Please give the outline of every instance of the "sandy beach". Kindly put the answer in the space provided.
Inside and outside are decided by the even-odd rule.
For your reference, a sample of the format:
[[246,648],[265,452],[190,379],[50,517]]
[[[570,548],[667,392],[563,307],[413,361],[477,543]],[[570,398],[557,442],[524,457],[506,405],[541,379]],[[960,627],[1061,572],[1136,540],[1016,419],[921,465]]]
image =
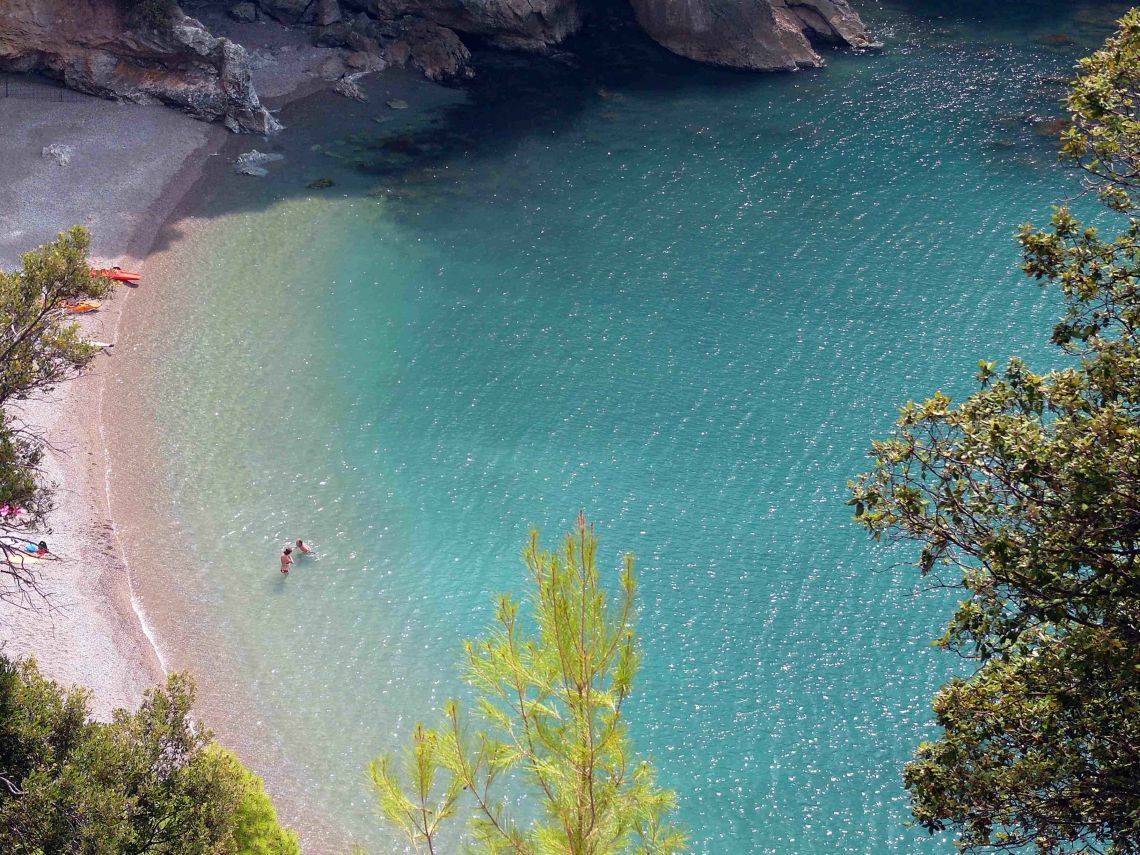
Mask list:
[[[241,151],[274,151],[276,141],[232,133],[165,107],[110,102],[44,84],[22,83],[44,88],[32,98],[0,98],[0,143],[6,156],[0,160],[0,270],[19,267],[20,256],[77,223],[92,232],[91,263],[141,271],[139,287],[121,287],[99,312],[78,320],[91,339],[116,343],[94,359],[85,375],[22,407],[19,417],[42,432],[48,444],[44,470],[55,487],[56,501],[45,536],[61,562],[47,564],[42,585],[51,595],[50,607],[20,610],[0,603],[0,646],[8,656],[34,656],[44,674],[64,684],[89,688],[94,715],[107,719],[116,708],[135,708],[148,688],[161,683],[170,670],[189,670],[199,683],[198,715],[265,780],[283,821],[300,831],[306,851],[345,851],[351,842],[330,818],[313,809],[287,747],[265,738],[256,710],[241,703],[226,664],[240,654],[207,627],[195,631],[196,650],[210,649],[210,655],[191,655],[172,628],[179,619],[180,595],[165,590],[164,579],[191,566],[156,454],[156,427],[130,394],[145,371],[156,314],[174,310],[163,287],[202,232],[201,205],[222,181],[257,182],[263,179],[234,175],[228,163]],[[272,111],[331,87],[321,68],[335,51],[308,45],[306,33],[271,25],[210,20],[210,26],[259,52],[254,77],[264,102]],[[371,81],[378,104],[391,96],[422,103],[399,114],[404,122],[457,96],[402,70]],[[42,152],[50,144],[72,147],[66,165]],[[344,100],[346,111],[365,106]]]
[[[91,339],[114,342],[120,337],[126,305],[157,284],[148,277],[147,257],[180,237],[176,210],[207,164],[233,136],[224,127],[203,123],[166,107],[112,102],[31,82],[21,86],[21,97],[0,98],[0,270],[18,268],[20,255],[77,223],[92,232],[92,262],[142,271],[144,278],[140,288],[121,288],[99,313],[80,320]],[[112,512],[112,458],[106,439],[104,401],[108,382],[119,382],[112,349],[97,357],[84,376],[22,406],[18,417],[42,431],[48,443],[44,472],[56,486],[56,504],[45,535],[62,561],[45,566],[43,584],[52,599],[47,607],[26,609],[4,606],[0,625],[0,645],[9,656],[34,656],[45,673],[65,684],[89,687],[95,714],[105,718],[117,707],[136,707],[146,688],[162,681],[166,668],[133,590],[131,570]],[[331,50],[309,46],[305,34],[274,26],[228,24],[221,27],[261,55],[254,78],[271,109],[328,85],[316,71]],[[71,156],[66,165],[42,153],[46,145],[70,146]],[[115,424],[129,430],[139,421],[134,414],[115,413]],[[242,138],[252,149],[260,141]]]
[[[224,142],[227,132],[163,108],[114,103],[75,95],[60,102],[12,98],[0,100],[0,139],[5,155],[0,164],[0,267],[17,267],[20,253],[46,242],[72,224],[84,224],[93,234],[93,260],[145,271],[144,260],[157,231],[194,180],[202,160]],[[46,673],[64,683],[90,687],[96,714],[106,717],[115,707],[136,706],[144,690],[163,678],[162,664],[133,606],[130,576],[109,512],[108,485],[109,460],[102,430],[106,366],[113,355],[100,355],[85,376],[24,407],[20,416],[44,431],[50,445],[45,462],[48,478],[57,485],[56,507],[50,520],[49,543],[64,560],[47,566],[45,587],[53,597],[51,609],[8,610],[0,624],[0,638],[8,655],[34,655]],[[104,310],[82,322],[93,339],[113,342],[118,337],[121,308],[135,293],[124,287]],[[73,147],[72,159],[66,166],[40,153],[50,143]]]

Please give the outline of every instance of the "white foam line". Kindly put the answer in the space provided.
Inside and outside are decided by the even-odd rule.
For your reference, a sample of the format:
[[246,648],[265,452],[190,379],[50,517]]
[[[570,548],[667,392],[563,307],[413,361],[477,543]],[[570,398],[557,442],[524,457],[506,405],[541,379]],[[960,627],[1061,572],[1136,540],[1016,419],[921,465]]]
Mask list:
[[[104,498],[108,520],[114,537],[118,557],[125,571],[132,610],[144,635],[151,647],[164,675],[169,675],[170,670],[161,652],[157,638],[147,618],[145,610],[134,586],[133,575],[114,515],[111,497],[111,481],[112,463],[105,432],[104,405],[107,377],[104,373],[100,378],[97,412],[97,420],[104,464],[103,482]],[[112,340],[119,342],[123,308],[116,298],[115,303],[116,310]],[[139,262],[139,270],[143,269],[145,262]],[[119,293],[128,293],[124,290]]]

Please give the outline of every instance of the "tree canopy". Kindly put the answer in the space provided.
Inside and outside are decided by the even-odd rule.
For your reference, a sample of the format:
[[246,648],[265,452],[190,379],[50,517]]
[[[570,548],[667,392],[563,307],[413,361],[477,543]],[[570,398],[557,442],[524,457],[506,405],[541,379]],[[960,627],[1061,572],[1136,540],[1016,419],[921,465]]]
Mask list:
[[259,778],[244,768],[236,756],[215,743],[210,732],[190,719],[194,687],[186,675],[171,675],[165,688],[150,690],[136,713],[118,710],[108,724],[90,719],[86,690],[66,690],[41,676],[33,662],[0,658],[0,851],[14,855],[80,855],[301,855],[295,834],[280,826]]
[[[479,850],[493,853],[597,855],[677,852],[685,849],[684,835],[666,820],[676,806],[675,794],[658,786],[652,764],[635,758],[623,711],[640,663],[635,627],[634,557],[627,555],[619,578],[621,596],[613,603],[602,586],[597,564],[597,536],[581,515],[576,530],[568,534],[561,550],[553,554],[542,550],[535,530],[523,553],[531,584],[529,620],[520,613],[519,603],[506,594],[499,599],[495,624],[483,639],[466,643],[467,681],[475,691],[478,726],[473,729],[455,700],[444,706],[444,723],[435,730],[417,724],[404,757],[383,756],[370,769],[384,816],[411,841],[417,852],[441,853],[440,832],[464,808],[469,813],[468,835]],[[519,823],[506,808],[506,795],[518,798],[529,816]]]
[[904,407],[891,436],[872,445],[873,470],[850,483],[855,516],[874,536],[918,542],[920,570],[963,593],[940,645],[974,661],[976,670],[943,686],[933,704],[942,736],[922,745],[904,772],[916,821],[931,831],[953,829],[963,850],[1140,853],[1140,475],[1140,229],[1131,195],[1140,172],[1140,133],[1136,100],[1140,90],[1140,11],[1133,10],[1103,50],[1082,62],[1068,102],[1075,122],[1063,139],[1063,155],[1079,166],[1121,225],[1113,238],[1082,224],[1069,207],[1057,209],[1047,229],[1020,229],[1025,272],[1043,284],[1059,286],[1067,307],[1051,338],[1070,360],[1063,369],[1037,374],[1020,360],[980,363],[978,390],[958,404],[941,393]]
[[[57,384],[77,376],[98,351],[84,340],[77,325],[69,320],[64,309],[75,301],[105,296],[112,286],[108,280],[91,275],[87,255],[91,237],[84,228],[76,226],[50,243],[23,255],[21,270],[10,273],[0,272],[0,534],[20,538],[41,529],[51,506],[51,490],[39,472],[44,448],[43,438],[13,413],[12,404],[52,390]],[[18,602],[39,590],[36,566],[8,541],[0,538],[0,599]]]

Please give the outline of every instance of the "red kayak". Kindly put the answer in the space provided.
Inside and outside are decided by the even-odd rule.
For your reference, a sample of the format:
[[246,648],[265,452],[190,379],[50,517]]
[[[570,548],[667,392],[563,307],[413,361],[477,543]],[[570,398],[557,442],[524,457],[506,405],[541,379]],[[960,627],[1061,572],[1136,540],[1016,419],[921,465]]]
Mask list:
[[92,275],[105,277],[116,281],[125,282],[137,282],[141,280],[141,274],[134,272],[125,271],[118,267],[107,269],[91,269]]

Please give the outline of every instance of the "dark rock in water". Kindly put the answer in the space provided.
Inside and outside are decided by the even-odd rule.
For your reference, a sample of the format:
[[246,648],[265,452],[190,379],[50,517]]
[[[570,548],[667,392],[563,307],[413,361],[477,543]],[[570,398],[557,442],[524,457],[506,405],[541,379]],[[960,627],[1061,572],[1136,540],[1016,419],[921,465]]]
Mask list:
[[802,0],[794,3],[781,0],[631,0],[639,25],[657,42],[677,54],[706,63],[758,70],[790,70],[824,65],[824,61],[810,44],[809,37],[860,48],[879,47],[858,16],[845,0]]
[[23,72],[38,71],[63,80],[69,87],[93,95],[142,103],[164,102],[178,107],[198,118],[225,121],[228,127],[260,133],[276,131],[281,126],[261,105],[250,79],[250,60],[244,48],[226,39],[213,37],[200,22],[172,7],[170,22],[158,28],[132,28],[127,5],[114,0],[3,0],[0,4],[0,70]]
[[1055,33],[1038,37],[1035,41],[1040,44],[1051,47],[1066,47],[1076,44],[1076,40],[1072,36],[1062,33]]
[[405,135],[392,137],[384,141],[380,146],[386,151],[405,154],[414,154],[419,153],[419,148],[416,142],[412,137]]
[[1071,120],[1058,117],[1048,117],[1039,120],[1033,124],[1033,130],[1036,135],[1044,137],[1059,137],[1072,126]]
[[229,8],[228,13],[230,17],[239,22],[248,23],[258,20],[258,8],[253,2],[240,2]]
[[326,189],[334,186],[335,182],[331,179],[327,178],[319,178],[308,182],[305,186],[309,189]]
[[389,99],[386,103],[389,108],[395,110],[404,110],[409,108],[409,103],[401,99]]

